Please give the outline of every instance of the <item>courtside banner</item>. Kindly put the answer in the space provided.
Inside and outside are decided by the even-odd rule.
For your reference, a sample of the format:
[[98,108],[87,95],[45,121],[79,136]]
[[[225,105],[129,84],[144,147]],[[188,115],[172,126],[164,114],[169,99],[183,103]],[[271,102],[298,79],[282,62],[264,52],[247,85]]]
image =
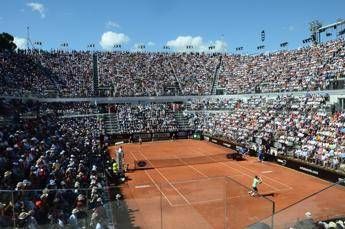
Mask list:
[[228,148],[233,149],[235,150],[237,145],[241,145],[240,144],[232,143],[234,142],[226,141],[221,139],[210,137],[208,137],[204,136],[204,139],[208,138],[210,142],[220,145],[224,146]]
[[[270,161],[272,161],[278,164],[307,174],[312,175],[331,182],[336,182],[340,179],[344,179],[345,175],[337,172],[333,170],[328,169],[315,165],[294,159],[293,159],[286,157],[280,156],[276,156],[269,154],[265,154],[264,156],[265,160]],[[241,145],[229,141],[225,141],[217,138],[217,139],[212,137],[204,136],[204,139],[216,144],[221,145],[228,148],[235,149],[236,149],[236,145]],[[250,156],[256,156],[257,154],[254,150],[250,150],[249,153]]]
[[333,170],[332,170],[315,165],[294,159],[282,157],[283,156],[277,156],[276,159],[276,163],[283,166],[311,175],[332,182],[336,182],[340,179],[344,179],[345,177],[344,175]]
[[151,134],[149,133],[141,133],[139,134],[133,134],[133,139],[139,139],[139,137],[142,139],[151,139]]
[[231,144],[224,142],[223,141],[223,146],[228,147],[226,148],[231,148],[233,146]]
[[171,138],[171,133],[154,133],[153,136],[154,139],[167,139]]
[[180,131],[178,132],[177,133],[177,137],[187,137],[188,136],[188,132],[186,131]]
[[183,131],[178,131],[166,132],[146,133],[142,133],[122,134],[113,134],[109,136],[112,138],[112,142],[114,143],[118,141],[123,141],[126,143],[131,141],[138,142],[140,137],[144,142],[155,140],[164,140],[171,139],[174,135],[174,138],[181,139],[186,139],[194,134],[194,131],[190,130],[187,130]]

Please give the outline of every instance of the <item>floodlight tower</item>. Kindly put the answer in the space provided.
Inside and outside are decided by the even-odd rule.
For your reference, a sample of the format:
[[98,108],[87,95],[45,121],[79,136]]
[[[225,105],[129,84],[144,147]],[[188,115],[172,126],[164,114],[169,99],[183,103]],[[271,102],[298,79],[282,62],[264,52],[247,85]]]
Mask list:
[[27,26],[27,35],[26,42],[27,50],[31,49],[30,48],[30,44],[33,50],[34,48],[35,50],[35,47],[31,40],[30,35],[30,28],[31,27]]
[[320,21],[316,20],[309,23],[309,29],[311,33],[311,36],[313,43],[317,44],[320,43],[321,39],[321,34],[319,30],[320,30],[321,27],[322,29],[322,23]]
[[[334,30],[337,31],[337,29],[342,28],[345,24],[345,20],[343,19],[338,19],[336,22],[328,25],[323,26],[321,22],[317,20],[313,21],[309,23],[309,29],[311,33],[311,37],[312,41],[316,44],[321,42],[321,34],[325,32],[330,30]],[[337,36],[341,36],[345,33],[343,28],[339,32],[337,32]]]

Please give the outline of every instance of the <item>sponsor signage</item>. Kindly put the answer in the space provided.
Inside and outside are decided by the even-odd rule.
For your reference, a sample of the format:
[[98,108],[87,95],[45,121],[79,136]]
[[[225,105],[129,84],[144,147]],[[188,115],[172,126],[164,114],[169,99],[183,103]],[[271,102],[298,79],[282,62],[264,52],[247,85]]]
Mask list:
[[335,171],[320,167],[320,166],[315,165],[303,162],[304,161],[294,160],[296,159],[285,158],[281,156],[277,156],[275,161],[279,164],[293,169],[307,174],[312,175],[325,180],[332,182],[336,182],[340,179],[345,178],[345,176]]
[[189,130],[191,131],[179,131],[167,132],[147,133],[143,133],[123,134],[116,134],[108,135],[110,138],[112,143],[114,144],[119,141],[129,142],[130,140],[134,142],[138,142],[140,137],[143,141],[160,140],[164,140],[172,138],[174,134],[176,138],[181,139],[185,139],[189,137],[187,136],[193,135],[194,131]]
[[227,143],[223,142],[223,146],[225,146],[229,148],[231,148],[233,146]]
[[142,139],[150,139],[151,138],[151,134],[145,133],[141,133],[143,134],[133,134],[133,139],[135,140],[139,139],[139,137]]
[[153,133],[153,138],[160,139],[166,139],[171,137],[171,134],[169,133],[155,133],[154,135]]
[[286,161],[285,159],[276,158],[278,159],[276,161],[282,165],[284,165],[285,166],[287,162]]
[[300,166],[299,169],[308,173],[313,173],[311,174],[319,175],[319,172],[315,170],[309,168],[303,167],[305,166]]
[[183,137],[188,136],[188,132],[184,131],[181,131],[177,132],[177,134],[178,137]]
[[[264,159],[268,161],[272,161],[280,165],[285,166],[290,168],[307,174],[312,175],[331,182],[336,182],[340,179],[344,179],[345,177],[343,174],[338,173],[335,171],[320,167],[320,166],[315,165],[311,164],[301,161],[278,155],[279,156],[277,156],[270,154],[265,154]],[[225,141],[211,137],[204,136],[205,141],[206,140],[225,147],[233,149],[236,149],[236,143]],[[249,155],[253,156],[257,156],[257,152],[250,150]]]

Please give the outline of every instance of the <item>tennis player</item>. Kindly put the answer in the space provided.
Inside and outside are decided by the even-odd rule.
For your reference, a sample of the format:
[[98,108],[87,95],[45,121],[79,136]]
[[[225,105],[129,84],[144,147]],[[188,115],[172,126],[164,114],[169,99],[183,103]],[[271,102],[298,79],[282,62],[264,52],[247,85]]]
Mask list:
[[264,153],[262,147],[263,146],[259,146],[258,151],[258,161],[262,163],[263,163],[264,157]]
[[251,196],[254,196],[258,194],[258,185],[262,183],[262,179],[260,177],[256,176],[255,176],[253,180],[252,186],[252,190],[248,192]]
[[118,166],[119,172],[121,174],[123,174],[123,170],[124,158],[124,152],[122,146],[120,146],[116,153],[116,162]]

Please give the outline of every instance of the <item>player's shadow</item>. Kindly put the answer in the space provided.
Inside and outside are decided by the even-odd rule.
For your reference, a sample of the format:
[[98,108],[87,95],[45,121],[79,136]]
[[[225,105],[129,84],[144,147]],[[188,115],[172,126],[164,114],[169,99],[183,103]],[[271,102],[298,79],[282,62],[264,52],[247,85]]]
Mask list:
[[[127,229],[140,228],[139,226],[135,225],[135,213],[140,210],[136,209],[133,209],[129,208],[124,198],[120,188],[119,187],[115,187],[108,191],[111,197],[110,201],[112,209],[112,217],[115,228],[122,228]],[[120,194],[121,196],[120,198],[116,198],[117,194]]]

